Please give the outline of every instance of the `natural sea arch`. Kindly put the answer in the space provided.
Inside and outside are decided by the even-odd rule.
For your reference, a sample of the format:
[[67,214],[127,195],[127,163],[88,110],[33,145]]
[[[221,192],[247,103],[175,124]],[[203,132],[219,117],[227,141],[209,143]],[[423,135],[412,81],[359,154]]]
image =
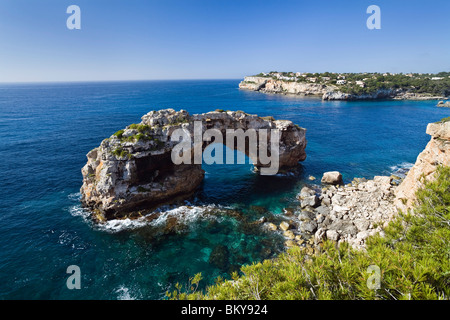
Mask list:
[[[215,140],[195,141],[195,123],[202,122],[202,136],[207,130],[214,129],[221,132],[224,137],[229,130],[242,131],[257,130],[259,143],[262,132],[266,132],[267,143],[256,145],[257,157],[251,151],[255,140],[240,146],[237,142],[233,147],[238,149],[238,156],[244,154],[251,156],[255,168],[261,171],[268,166],[260,159],[261,155],[271,155],[272,137],[277,136],[278,169],[287,169],[295,167],[306,158],[306,129],[300,127],[287,120],[276,120],[271,117],[261,117],[240,111],[217,111],[193,115],[183,110],[166,109],[150,112],[143,116],[141,123],[129,125],[101,142],[100,146],[90,151],[87,155],[88,161],[82,170],[83,184],[81,188],[82,204],[91,209],[99,220],[115,219],[134,214],[142,215],[142,210],[146,210],[181,199],[185,199],[191,196],[203,182],[204,174],[201,163],[174,163],[172,155],[179,142],[172,140],[174,131],[182,129],[194,136],[192,152],[197,147],[202,151],[216,144]],[[280,135],[271,135],[272,130],[278,131]],[[222,144],[227,141],[223,138]]]

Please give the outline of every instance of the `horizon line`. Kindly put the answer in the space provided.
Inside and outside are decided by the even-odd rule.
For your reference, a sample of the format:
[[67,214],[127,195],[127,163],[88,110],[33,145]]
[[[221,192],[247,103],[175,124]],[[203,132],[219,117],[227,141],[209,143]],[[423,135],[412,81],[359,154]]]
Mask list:
[[[89,83],[112,82],[134,82],[157,81],[195,81],[218,80],[235,80],[244,79],[247,75],[242,76],[244,77],[234,78],[236,77],[212,78],[184,78],[162,79],[107,79],[87,80],[43,80],[21,81],[0,81],[0,85],[7,84],[42,84],[49,83],[47,84],[68,83]],[[356,74],[373,73],[379,73],[402,74],[437,74],[443,72],[450,72],[450,71],[428,72],[398,72],[382,71],[378,71],[350,72],[336,72],[326,71],[326,72],[338,74],[352,73]],[[304,73],[326,73],[324,72],[301,72]],[[274,71],[277,72],[295,72],[293,71]],[[256,74],[249,76],[258,76]]]
[[51,84],[62,83],[60,84],[67,83],[86,83],[90,82],[93,83],[98,82],[96,83],[103,82],[134,82],[157,81],[194,81],[217,80],[235,80],[244,79],[243,78],[185,78],[163,79],[127,79],[93,80],[50,80],[38,81],[40,80],[34,81],[11,81],[13,82],[0,81],[0,85],[3,84],[42,84],[46,83]]

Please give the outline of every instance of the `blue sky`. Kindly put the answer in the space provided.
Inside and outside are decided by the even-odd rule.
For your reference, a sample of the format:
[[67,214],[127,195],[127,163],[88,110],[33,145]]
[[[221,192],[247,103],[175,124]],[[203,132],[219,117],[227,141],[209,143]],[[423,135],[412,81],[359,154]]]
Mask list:
[[[263,71],[338,72],[437,72],[450,70],[450,0],[417,1],[413,0],[359,0],[301,1],[229,0],[225,1],[207,0],[34,0],[0,0],[0,82],[112,80],[237,78]],[[81,8],[81,30],[70,30],[66,28],[67,7],[74,4]],[[381,30],[370,30],[366,28],[367,7],[374,4],[381,8]]]

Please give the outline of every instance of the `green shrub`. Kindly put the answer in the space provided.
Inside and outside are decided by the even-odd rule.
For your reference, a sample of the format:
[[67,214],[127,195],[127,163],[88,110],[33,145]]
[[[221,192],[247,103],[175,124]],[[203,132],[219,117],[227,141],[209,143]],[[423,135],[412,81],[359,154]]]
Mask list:
[[[365,251],[356,251],[344,242],[339,246],[329,241],[324,241],[321,253],[308,257],[300,247],[295,247],[273,259],[241,267],[241,275],[234,273],[229,281],[218,279],[217,283],[206,288],[205,292],[199,292],[177,285],[175,291],[166,295],[172,299],[349,299],[450,299],[450,167],[440,167],[437,171],[437,179],[433,182],[427,182],[423,188],[417,192],[417,203],[413,213],[400,213],[385,230],[385,236],[376,235],[368,239]],[[367,284],[370,274],[366,271],[370,265],[377,265],[381,271],[380,289],[370,289]]]
[[132,129],[136,130],[140,133],[144,133],[149,131],[150,127],[150,126],[143,124],[132,124],[127,127],[128,129]]
[[122,158],[126,157],[131,158],[131,154],[126,150],[120,147],[119,147],[112,151],[112,154],[116,156],[118,158]]
[[122,139],[122,136],[124,132],[123,128],[122,130],[120,130],[113,134],[115,136],[119,138],[120,139]]
[[445,117],[447,118],[444,118],[437,122],[438,123],[444,123],[450,121],[450,117]]
[[148,135],[141,133],[139,133],[135,136],[134,136],[137,141],[147,141],[152,140],[152,137]]

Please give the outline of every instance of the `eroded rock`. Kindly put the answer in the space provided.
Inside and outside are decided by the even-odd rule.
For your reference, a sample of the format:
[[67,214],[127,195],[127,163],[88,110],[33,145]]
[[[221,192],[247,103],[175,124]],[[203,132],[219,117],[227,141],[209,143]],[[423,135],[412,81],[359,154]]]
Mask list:
[[431,136],[431,138],[424,150],[419,154],[414,165],[409,171],[406,177],[396,190],[396,196],[395,203],[398,208],[405,212],[413,207],[416,200],[415,192],[423,185],[425,181],[431,181],[435,179],[434,175],[439,165],[450,166],[450,121],[440,121],[440,122],[428,124],[426,132]]
[[[208,129],[217,129],[225,138],[227,129],[241,130],[245,131],[249,129],[262,130],[278,129],[280,133],[279,150],[279,169],[294,167],[306,158],[305,149],[306,145],[305,130],[286,120],[274,120],[270,117],[263,118],[240,111],[234,112],[215,111],[202,114],[191,115],[185,110],[177,111],[169,109],[150,112],[142,117],[141,123],[131,125],[106,139],[96,148],[87,154],[88,162],[82,169],[83,181],[81,192],[83,205],[93,210],[97,216],[107,220],[131,215],[138,210],[153,208],[160,205],[189,197],[200,185],[205,175],[200,164],[174,164],[171,158],[172,150],[180,141],[171,141],[171,134],[177,129],[185,129],[194,137],[194,121],[202,121],[202,135]],[[252,160],[257,169],[267,166],[257,158]],[[212,142],[204,140],[200,148],[203,150]],[[270,134],[268,134],[268,142],[266,147],[270,149]],[[245,150],[240,150],[248,155],[248,143]],[[192,154],[195,145],[192,140]]]
[[329,172],[325,172],[322,177],[321,182],[327,184],[331,184],[335,185],[342,184],[343,182],[341,173],[340,173],[337,171],[333,171]]

